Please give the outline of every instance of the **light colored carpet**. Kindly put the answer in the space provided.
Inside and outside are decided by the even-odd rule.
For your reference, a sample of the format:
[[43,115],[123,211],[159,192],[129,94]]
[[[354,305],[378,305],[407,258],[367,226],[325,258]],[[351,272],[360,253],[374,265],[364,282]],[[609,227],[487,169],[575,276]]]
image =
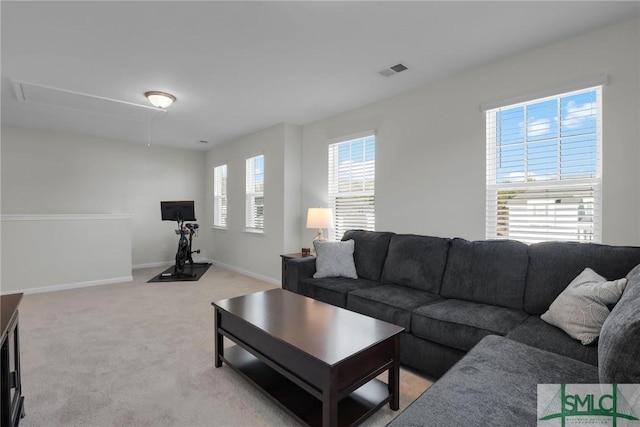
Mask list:
[[[269,284],[212,266],[199,282],[145,283],[163,268],[135,270],[134,282],[29,295],[25,295],[19,308],[23,393],[25,397],[26,416],[20,423],[21,427],[94,426],[292,426],[296,424],[286,413],[225,365],[217,370],[213,364],[213,314],[212,301],[272,288]],[[402,410],[430,385],[430,381],[402,369],[400,405]],[[386,405],[363,425],[383,426],[398,415]]]

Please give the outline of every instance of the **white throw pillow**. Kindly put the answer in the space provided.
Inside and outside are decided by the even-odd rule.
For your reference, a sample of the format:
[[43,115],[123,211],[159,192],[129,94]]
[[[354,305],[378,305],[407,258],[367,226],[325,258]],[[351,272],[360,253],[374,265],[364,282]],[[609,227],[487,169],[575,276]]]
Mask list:
[[316,271],[313,276],[315,278],[338,277],[342,277],[358,279],[353,256],[355,244],[354,240],[348,240],[335,242],[331,241],[314,241],[314,246],[316,253]]
[[610,312],[607,305],[617,303],[623,292],[627,282],[627,278],[609,281],[589,268],[581,272],[553,302],[546,313],[541,316],[542,320],[561,329],[573,338],[580,340],[583,345],[591,344],[599,337],[602,326]]

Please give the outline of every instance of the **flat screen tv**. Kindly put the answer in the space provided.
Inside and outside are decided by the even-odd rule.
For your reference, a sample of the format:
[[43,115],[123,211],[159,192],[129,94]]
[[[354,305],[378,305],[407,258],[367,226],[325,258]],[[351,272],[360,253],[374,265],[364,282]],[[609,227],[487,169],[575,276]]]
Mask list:
[[194,206],[194,201],[161,201],[161,213],[163,221],[196,221]]

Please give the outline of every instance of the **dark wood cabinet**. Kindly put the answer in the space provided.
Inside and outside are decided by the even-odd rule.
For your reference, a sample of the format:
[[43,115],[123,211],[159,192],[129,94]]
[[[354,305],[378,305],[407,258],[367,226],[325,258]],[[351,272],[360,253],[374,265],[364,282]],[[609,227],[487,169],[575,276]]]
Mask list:
[[20,420],[24,415],[24,397],[22,396],[21,381],[19,340],[18,307],[23,293],[0,296],[0,312],[2,336],[0,351],[0,427],[13,427],[18,426]]
[[288,290],[287,283],[287,261],[293,259],[311,257],[315,255],[310,255],[299,253],[292,253],[290,254],[284,254],[280,255],[282,260],[282,273],[281,277],[282,285],[282,289]]

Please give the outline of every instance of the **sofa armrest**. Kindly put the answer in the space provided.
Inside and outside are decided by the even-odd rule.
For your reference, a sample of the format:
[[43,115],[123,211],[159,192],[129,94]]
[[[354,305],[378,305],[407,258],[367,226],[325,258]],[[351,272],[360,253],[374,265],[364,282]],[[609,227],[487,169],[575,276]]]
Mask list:
[[287,289],[298,294],[299,290],[298,284],[300,280],[307,278],[312,278],[316,270],[316,257],[307,257],[305,258],[291,259],[287,261]]

